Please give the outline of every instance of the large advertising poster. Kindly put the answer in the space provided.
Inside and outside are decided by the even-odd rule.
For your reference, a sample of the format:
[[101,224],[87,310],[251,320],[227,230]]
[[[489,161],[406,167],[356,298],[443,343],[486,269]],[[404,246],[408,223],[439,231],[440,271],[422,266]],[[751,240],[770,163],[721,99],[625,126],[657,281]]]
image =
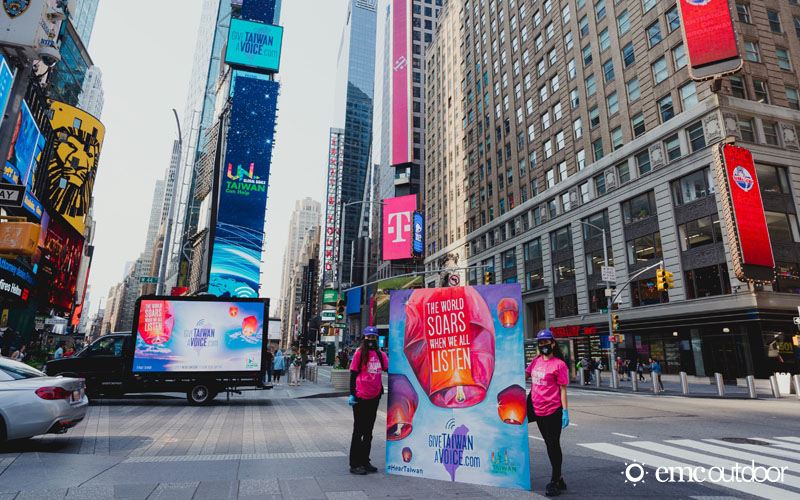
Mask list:
[[95,117],[79,109],[61,102],[52,102],[53,115],[51,122],[55,137],[53,145],[54,150],[47,171],[47,178],[45,198],[53,210],[63,216],[67,221],[81,236],[85,232],[85,218],[88,212],[97,171],[105,130],[104,125]]
[[411,61],[410,40],[411,0],[393,0],[392,5],[392,115],[392,165],[398,165],[413,162],[412,137],[411,90]]
[[262,301],[243,302],[142,299],[135,319],[136,331],[136,342],[133,363],[133,372],[186,372],[199,371],[222,372],[260,371],[262,346],[264,335],[265,305]]
[[392,291],[391,296],[389,346],[389,390],[387,416],[386,472],[393,474],[524,489],[530,489],[530,473],[523,350],[523,329],[519,314],[521,294],[519,284]]
[[732,71],[740,67],[741,63],[728,0],[679,0],[679,5],[683,32],[689,58],[690,72],[693,78],[706,78],[714,74],[719,74]]
[[47,303],[63,311],[71,311],[75,300],[78,272],[83,253],[84,238],[68,225],[53,217],[49,221],[42,251],[38,274],[41,286],[38,288],[47,296],[41,298]]
[[237,78],[231,113],[230,126],[220,187],[209,280],[209,292],[219,297],[258,297],[259,279],[268,185],[279,83],[258,78],[248,78],[244,72]]
[[383,246],[383,260],[408,259],[412,257],[412,241],[414,237],[413,224],[413,215],[416,209],[416,195],[409,195],[384,200],[383,211],[383,230],[382,234]]
[[232,18],[230,26],[225,58],[225,62],[231,65],[270,71],[278,71],[279,67],[283,33],[283,27],[277,26],[241,19]]

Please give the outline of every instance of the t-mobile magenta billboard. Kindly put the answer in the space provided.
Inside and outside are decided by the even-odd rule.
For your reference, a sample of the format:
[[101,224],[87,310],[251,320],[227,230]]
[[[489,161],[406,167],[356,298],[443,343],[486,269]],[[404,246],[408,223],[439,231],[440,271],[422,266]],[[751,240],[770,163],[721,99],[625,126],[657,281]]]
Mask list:
[[383,213],[383,260],[411,259],[412,255],[413,225],[413,215],[416,208],[416,195],[409,195],[384,200]]
[[392,5],[392,149],[392,165],[398,165],[413,162],[412,137],[410,50],[410,10],[411,0],[393,0]]

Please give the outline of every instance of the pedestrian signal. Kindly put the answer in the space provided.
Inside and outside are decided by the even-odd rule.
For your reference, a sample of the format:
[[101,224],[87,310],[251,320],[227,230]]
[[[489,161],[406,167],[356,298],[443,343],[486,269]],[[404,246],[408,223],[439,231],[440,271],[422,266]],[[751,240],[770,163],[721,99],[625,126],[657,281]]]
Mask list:
[[620,328],[618,315],[616,314],[612,314],[612,330],[616,331],[617,330]]
[[674,288],[673,281],[674,283],[673,277],[672,279],[673,274],[665,269],[657,269],[657,291],[666,291],[669,289]]

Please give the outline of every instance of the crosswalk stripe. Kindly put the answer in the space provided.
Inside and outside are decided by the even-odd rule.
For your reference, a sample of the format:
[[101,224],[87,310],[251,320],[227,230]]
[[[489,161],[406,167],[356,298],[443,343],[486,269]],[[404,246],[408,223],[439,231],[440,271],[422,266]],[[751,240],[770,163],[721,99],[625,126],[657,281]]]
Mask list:
[[800,460],[800,454],[790,451],[769,446],[756,445],[739,443],[735,443],[714,439],[703,439],[703,441],[725,446],[744,449],[752,452],[769,454],[779,456],[796,460]]
[[796,444],[786,443],[779,440],[774,439],[762,438],[750,438],[755,439],[773,444],[781,448],[789,449],[791,450],[800,451],[800,444]]
[[[587,448],[621,458],[629,462],[634,460],[638,462],[643,463],[648,467],[652,468],[665,467],[688,467],[693,468],[692,465],[685,463],[636,450],[632,450],[624,447],[607,443],[588,443],[579,445]],[[765,484],[753,483],[709,483],[704,483],[704,485],[715,485],[738,491],[763,498],[771,499],[786,498],[787,491],[776,487]]]
[[789,441],[796,442],[800,443],[800,438],[792,436],[789,436],[785,437],[777,437],[776,439]]

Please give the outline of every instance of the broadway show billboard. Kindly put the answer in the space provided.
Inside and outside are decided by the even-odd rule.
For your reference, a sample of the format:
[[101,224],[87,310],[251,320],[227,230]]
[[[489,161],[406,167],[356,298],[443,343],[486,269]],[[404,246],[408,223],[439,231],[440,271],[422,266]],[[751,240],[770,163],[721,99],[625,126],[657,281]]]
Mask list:
[[519,315],[520,287],[517,283],[504,285],[392,291],[391,297],[389,348],[389,390],[387,416],[386,472],[393,474],[524,489],[530,489],[530,473],[523,350],[523,330]]
[[271,161],[277,99],[279,86],[277,82],[248,77],[243,73],[237,77],[231,112],[230,128],[220,184],[209,281],[209,292],[219,297],[258,297],[258,290],[268,183]]
[[139,304],[134,322],[136,330],[136,341],[133,363],[133,372],[236,372],[260,370],[266,306],[263,300],[244,301],[190,300],[151,298],[142,298]]
[[78,273],[83,253],[84,238],[71,227],[56,217],[52,217],[49,221],[38,267],[39,290],[42,294],[40,300],[63,311],[71,311],[75,301]]

